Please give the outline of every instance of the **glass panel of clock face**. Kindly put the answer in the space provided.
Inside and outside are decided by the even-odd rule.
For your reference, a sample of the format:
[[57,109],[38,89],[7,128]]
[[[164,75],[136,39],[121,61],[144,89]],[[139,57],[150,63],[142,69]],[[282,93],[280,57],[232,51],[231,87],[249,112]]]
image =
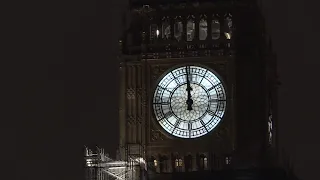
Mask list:
[[[153,99],[153,107],[156,119],[165,131],[177,137],[184,138],[194,138],[202,136],[213,130],[223,118],[226,108],[226,94],[225,89],[220,79],[211,71],[202,67],[194,66],[183,66],[185,67],[180,67],[169,72],[161,79],[156,88]],[[192,104],[186,103],[192,101]],[[186,89],[190,86],[189,90]]]

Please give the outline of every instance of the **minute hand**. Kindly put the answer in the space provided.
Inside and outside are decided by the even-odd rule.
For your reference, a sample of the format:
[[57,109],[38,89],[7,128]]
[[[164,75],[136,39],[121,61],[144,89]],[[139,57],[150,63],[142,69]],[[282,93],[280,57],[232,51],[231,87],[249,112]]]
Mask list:
[[188,97],[186,102],[187,104],[187,110],[191,111],[192,109],[193,100],[190,98],[192,98],[191,93],[192,89],[190,84],[189,77],[188,66],[186,66],[186,73],[187,85],[187,89],[186,89]]

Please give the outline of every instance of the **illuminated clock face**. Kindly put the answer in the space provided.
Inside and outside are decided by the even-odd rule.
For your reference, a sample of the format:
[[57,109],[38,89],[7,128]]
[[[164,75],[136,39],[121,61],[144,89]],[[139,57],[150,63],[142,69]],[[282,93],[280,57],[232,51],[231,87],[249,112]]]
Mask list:
[[184,138],[194,138],[202,136],[213,130],[223,118],[226,108],[226,96],[225,89],[222,82],[213,71],[211,71],[205,68],[196,66],[183,66],[168,72],[159,82],[155,90],[153,100],[153,107],[156,119],[165,131],[177,137]]

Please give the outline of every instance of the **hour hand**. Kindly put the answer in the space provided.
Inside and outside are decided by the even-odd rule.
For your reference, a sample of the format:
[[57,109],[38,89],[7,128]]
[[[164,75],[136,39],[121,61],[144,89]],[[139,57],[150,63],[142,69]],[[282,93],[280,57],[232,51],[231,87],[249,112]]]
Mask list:
[[188,98],[186,102],[187,104],[187,110],[190,110],[188,111],[194,110],[192,108],[193,100],[190,98]]

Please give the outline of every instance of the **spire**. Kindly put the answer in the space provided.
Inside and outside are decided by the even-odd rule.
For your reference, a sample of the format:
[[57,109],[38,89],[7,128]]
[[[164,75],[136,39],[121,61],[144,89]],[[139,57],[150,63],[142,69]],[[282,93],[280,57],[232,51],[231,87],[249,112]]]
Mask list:
[[88,146],[87,148],[87,146],[83,146],[86,148],[84,150],[85,156],[89,156]]

